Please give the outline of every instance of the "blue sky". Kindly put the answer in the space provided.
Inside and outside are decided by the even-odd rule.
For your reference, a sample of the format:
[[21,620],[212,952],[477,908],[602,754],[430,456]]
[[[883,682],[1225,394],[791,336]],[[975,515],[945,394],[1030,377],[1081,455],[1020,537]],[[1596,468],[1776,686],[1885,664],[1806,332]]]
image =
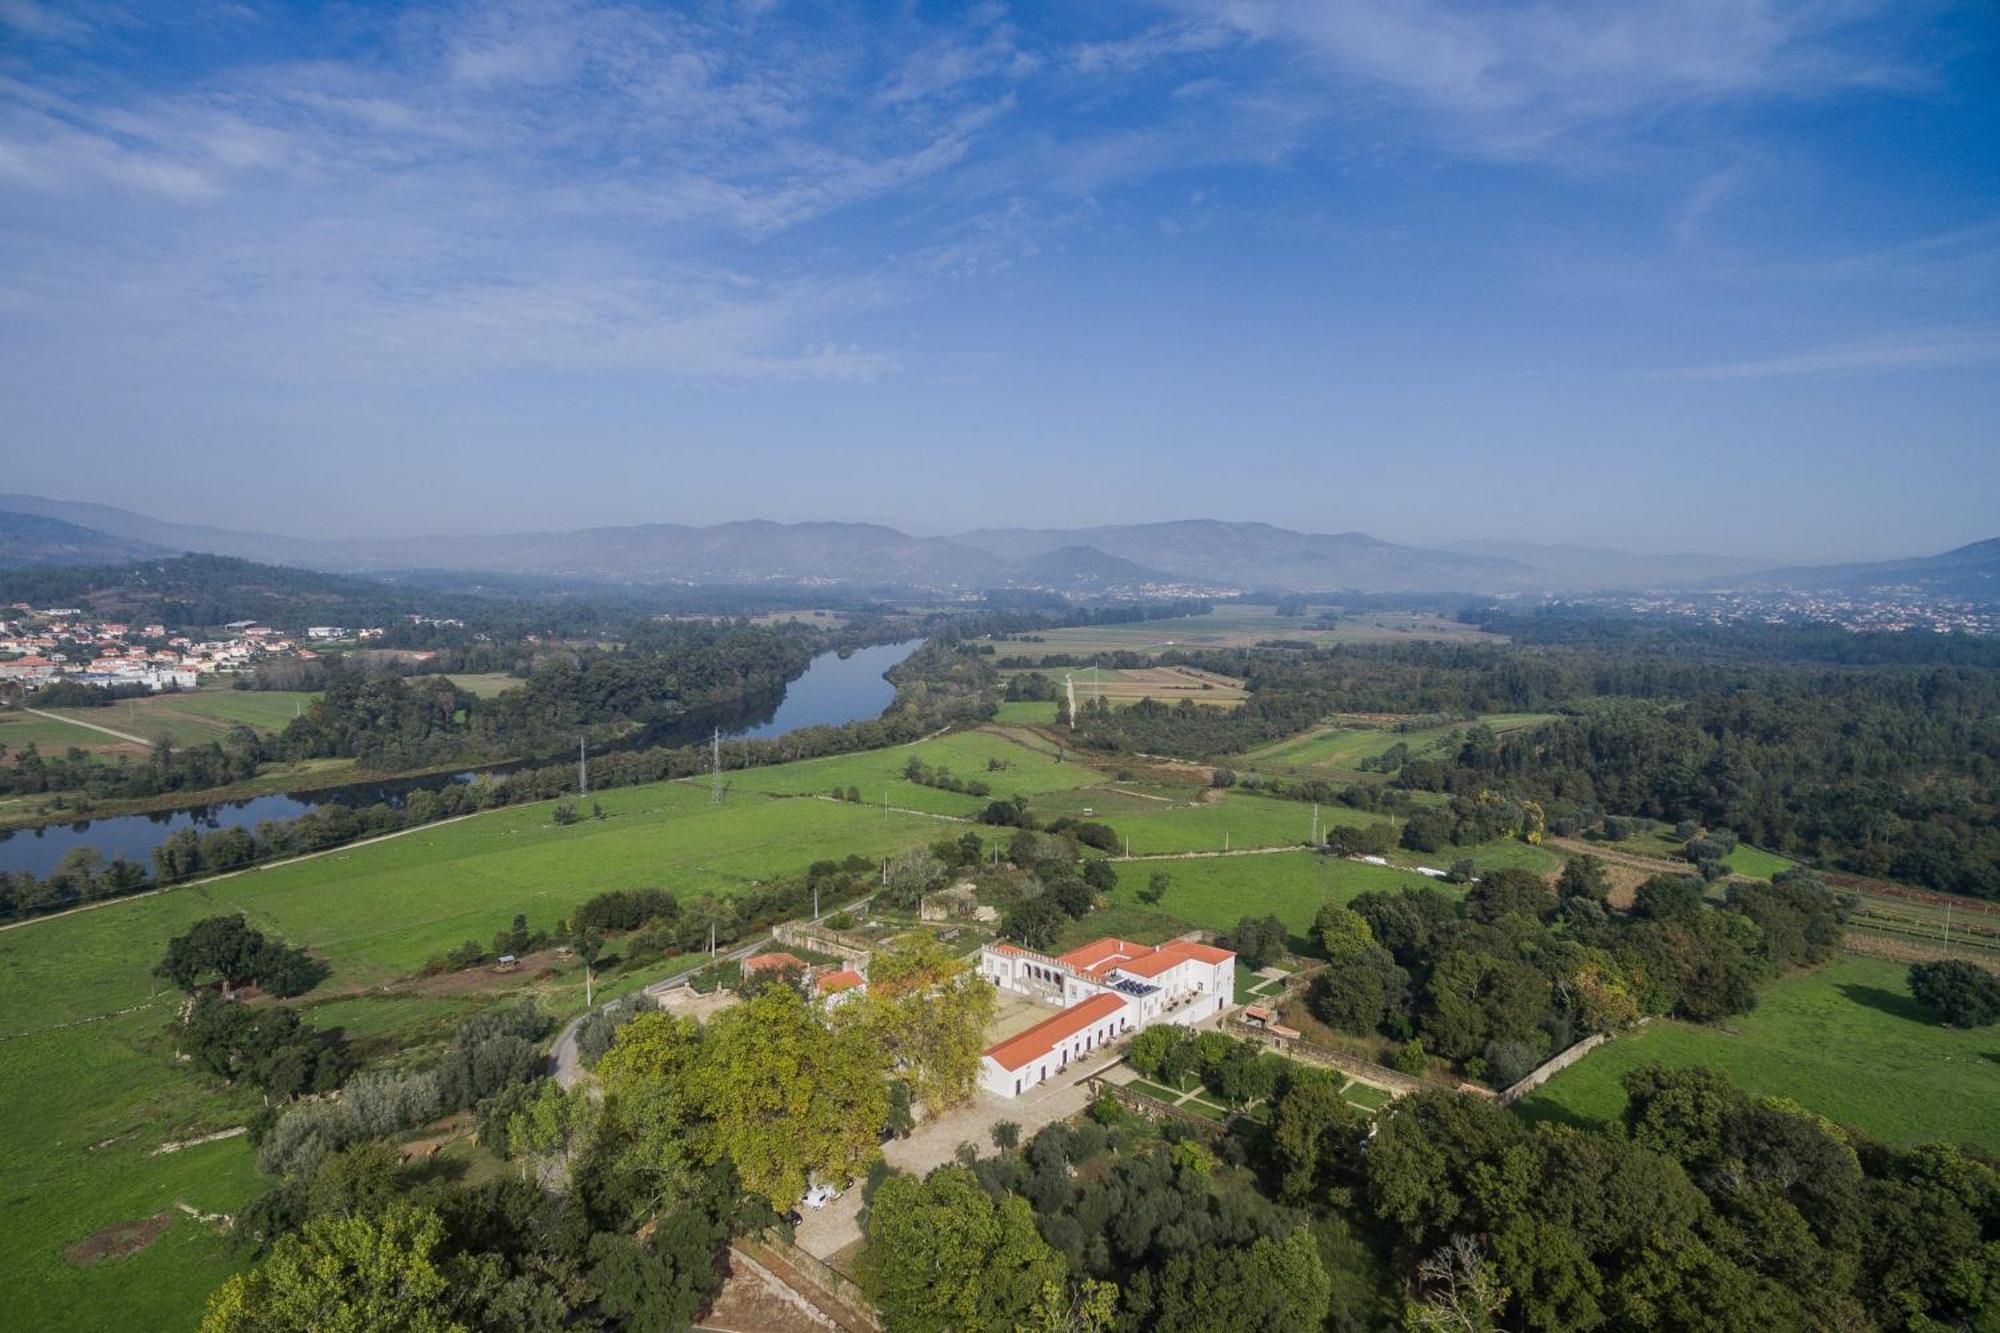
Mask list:
[[869,519],[921,531],[1214,516],[1438,543],[1486,536],[1805,558],[1915,553],[2000,534],[2000,20],[1991,3],[1669,0],[1462,4],[1417,0],[840,7],[785,4],[154,4],[0,0],[0,421],[10,489],[109,502],[192,521],[313,533],[461,532],[745,517]]

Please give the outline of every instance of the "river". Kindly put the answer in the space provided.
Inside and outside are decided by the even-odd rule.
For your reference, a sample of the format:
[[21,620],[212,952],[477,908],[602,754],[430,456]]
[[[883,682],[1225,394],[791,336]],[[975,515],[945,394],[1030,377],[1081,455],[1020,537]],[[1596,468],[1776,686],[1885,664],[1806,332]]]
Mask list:
[[[180,828],[190,826],[206,831],[232,827],[252,829],[261,821],[290,819],[321,805],[364,806],[381,802],[398,803],[412,790],[472,780],[473,771],[418,778],[383,779],[312,791],[300,791],[149,814],[121,816],[0,833],[0,870],[49,875],[68,851],[77,846],[95,847],[107,860],[120,856],[149,866],[151,851]],[[917,639],[851,650],[845,658],[836,652],[821,653],[776,699],[723,714],[684,718],[647,729],[626,743],[676,745],[704,740],[719,726],[725,738],[763,738],[814,725],[837,725],[879,716],[894,698],[894,688],[882,675],[911,654],[923,641]],[[479,771],[504,771],[505,765]]]

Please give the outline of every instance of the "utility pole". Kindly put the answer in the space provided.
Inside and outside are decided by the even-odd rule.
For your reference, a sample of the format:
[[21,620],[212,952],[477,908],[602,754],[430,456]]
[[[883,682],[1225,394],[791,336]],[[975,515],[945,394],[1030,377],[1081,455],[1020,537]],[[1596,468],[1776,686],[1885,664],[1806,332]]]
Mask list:
[[719,727],[713,731],[712,742],[712,781],[711,804],[721,804],[723,797],[722,777],[720,763]]
[[1224,846],[1223,850],[1227,853],[1230,849],[1229,842],[1229,833],[1225,829]]
[[1310,844],[1316,848],[1321,845],[1320,821],[1319,816],[1319,806],[1316,801],[1313,806],[1312,825]]
[[1949,958],[1949,934],[1952,908],[1952,904],[1948,899],[1944,927],[1944,951],[1947,958]]
[[716,925],[711,921],[710,937],[710,954],[712,959],[716,951]]
[[813,899],[814,903],[813,912],[813,918],[816,923],[819,919],[821,914],[820,909],[820,889],[818,881],[814,881],[813,886]]
[[586,743],[585,738],[579,737],[579,791],[581,796],[589,796],[587,770]]

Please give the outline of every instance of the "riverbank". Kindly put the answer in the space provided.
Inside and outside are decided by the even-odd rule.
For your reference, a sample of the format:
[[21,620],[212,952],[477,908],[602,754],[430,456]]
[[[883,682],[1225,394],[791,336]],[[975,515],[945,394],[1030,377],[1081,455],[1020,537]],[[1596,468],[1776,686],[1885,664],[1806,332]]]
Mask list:
[[[323,807],[361,808],[377,804],[398,807],[414,789],[447,787],[480,772],[498,777],[535,765],[567,772],[568,760],[525,758],[464,761],[393,772],[366,772],[352,759],[306,760],[275,765],[252,780],[223,787],[131,799],[91,799],[74,794],[48,793],[0,800],[0,869],[48,877],[71,848],[89,847],[107,862],[117,857],[148,865],[154,848],[185,826],[204,834],[225,828],[255,829],[268,821],[281,825]],[[857,649],[831,650],[816,656],[780,697],[753,708],[691,714],[674,723],[636,726],[593,747],[592,765],[604,764],[603,780],[610,786],[672,774],[635,772],[627,761],[641,748],[659,749],[662,739],[690,749],[716,727],[746,747],[800,729],[845,725],[881,716],[895,695],[884,673],[912,653],[920,641],[904,640]],[[557,794],[543,783],[539,795]]]
[[163,793],[147,798],[101,799],[74,792],[51,792],[0,798],[0,833],[131,815],[166,814],[209,806],[241,802],[265,796],[330,789],[364,781],[390,781],[430,776],[464,769],[463,763],[395,774],[362,773],[353,759],[308,759],[273,765],[254,779],[221,787]]

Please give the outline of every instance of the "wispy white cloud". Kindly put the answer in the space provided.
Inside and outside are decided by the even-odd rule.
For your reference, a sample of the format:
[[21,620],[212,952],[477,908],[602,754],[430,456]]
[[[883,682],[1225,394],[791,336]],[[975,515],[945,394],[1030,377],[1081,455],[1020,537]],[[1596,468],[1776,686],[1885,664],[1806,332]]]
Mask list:
[[1867,39],[1865,25],[1888,9],[1888,0],[1547,0],[1523,4],[1469,5],[1437,0],[1222,0],[1216,4],[1171,0],[1210,23],[1226,24],[1248,39],[1301,49],[1319,60],[1331,80],[1384,91],[1432,117],[1439,137],[1469,151],[1512,158],[1554,151],[1572,137],[1633,128],[1645,119],[1742,99],[1811,95],[1842,88],[1909,85],[1922,75]]
[[[872,252],[815,274],[731,263],[744,249],[857,204],[885,199],[954,167],[1012,103],[1005,86],[1031,66],[996,15],[897,57],[884,112],[857,115],[855,92],[875,68],[842,50],[733,7],[654,11],[576,0],[519,0],[412,12],[381,34],[380,58],[235,67],[181,86],[141,92],[96,82],[88,66],[0,67],[0,184],[22,222],[4,256],[26,275],[5,292],[17,325],[115,342],[169,336],[174,358],[202,357],[225,374],[404,380],[541,369],[717,378],[868,378],[892,372],[895,359],[840,333],[886,298]],[[122,194],[155,208],[141,226]]]
[[1976,328],[1902,333],[1871,339],[1840,343],[1782,355],[1670,369],[1655,373],[1651,378],[1670,381],[1723,381],[1958,368],[2000,362],[2000,329]]

